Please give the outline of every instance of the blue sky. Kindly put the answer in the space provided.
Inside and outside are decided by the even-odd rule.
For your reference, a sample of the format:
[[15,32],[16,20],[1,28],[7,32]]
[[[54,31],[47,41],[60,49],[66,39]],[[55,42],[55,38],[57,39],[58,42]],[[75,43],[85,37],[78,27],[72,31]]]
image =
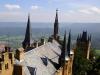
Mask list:
[[0,0],[0,22],[7,22],[11,21],[16,22],[26,22],[28,13],[30,13],[31,17],[31,21],[34,22],[53,22],[54,20],[56,7],[57,8],[59,9],[59,21],[62,22],[100,22],[100,0]]

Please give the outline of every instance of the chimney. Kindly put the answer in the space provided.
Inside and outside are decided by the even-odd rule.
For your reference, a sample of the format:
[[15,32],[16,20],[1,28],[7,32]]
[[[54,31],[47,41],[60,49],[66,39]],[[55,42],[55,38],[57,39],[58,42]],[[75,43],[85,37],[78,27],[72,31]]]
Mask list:
[[10,52],[10,47],[6,46],[5,47],[5,52]]
[[38,41],[34,42],[34,47],[37,48],[38,46]]
[[53,40],[53,37],[51,37],[53,36],[49,37],[48,42],[51,42],[52,44]]
[[19,61],[23,60],[24,56],[24,48],[20,48],[16,50],[16,57],[15,55],[16,59],[18,59]]
[[41,38],[41,45],[45,45],[45,39],[43,38]]

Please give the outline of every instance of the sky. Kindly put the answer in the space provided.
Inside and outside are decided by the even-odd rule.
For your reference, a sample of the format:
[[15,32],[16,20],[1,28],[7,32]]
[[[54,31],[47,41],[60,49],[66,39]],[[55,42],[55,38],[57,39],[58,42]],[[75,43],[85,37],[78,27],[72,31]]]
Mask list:
[[27,20],[28,14],[30,14],[31,22],[54,22],[55,15],[56,9],[60,10],[58,11],[59,17],[59,22],[72,22],[70,23],[74,22],[89,23],[89,22],[91,23],[95,23],[99,22],[100,24],[100,0],[0,0],[0,22],[26,22]]

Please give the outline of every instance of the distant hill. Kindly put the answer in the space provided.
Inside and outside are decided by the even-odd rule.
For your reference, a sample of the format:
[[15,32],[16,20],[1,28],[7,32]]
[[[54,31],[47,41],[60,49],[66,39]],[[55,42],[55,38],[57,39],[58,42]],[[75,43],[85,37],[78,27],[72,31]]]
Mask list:
[[[72,35],[72,39],[75,40],[76,40],[78,34],[81,33],[82,33],[83,30],[88,30],[86,31],[92,35],[92,47],[98,49],[100,49],[100,23],[61,23],[59,24],[60,28],[60,35],[64,36],[63,35],[65,29],[67,30],[67,34],[71,28]],[[16,42],[17,40],[18,44],[20,41],[21,43],[24,37],[26,25],[26,23],[16,22],[0,22],[0,38],[1,42],[3,40],[8,40],[8,37],[11,41]],[[31,23],[32,34],[32,38],[35,39],[39,38],[43,36],[47,37],[51,35],[52,33],[53,35],[53,23]]]

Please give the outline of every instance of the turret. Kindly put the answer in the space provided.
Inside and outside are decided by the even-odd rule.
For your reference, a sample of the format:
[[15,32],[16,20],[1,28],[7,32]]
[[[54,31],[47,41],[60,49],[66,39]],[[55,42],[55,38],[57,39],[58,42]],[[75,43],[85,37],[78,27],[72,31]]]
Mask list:
[[30,28],[30,16],[28,14],[28,19],[26,31],[25,36],[24,42],[23,40],[22,45],[24,49],[30,48],[30,35],[31,37]]
[[58,19],[58,10],[56,10],[56,15],[54,25],[54,31],[53,36],[55,40],[58,40],[59,38],[58,34],[59,30],[59,26]]
[[[88,59],[89,59],[90,50],[91,42],[91,34],[90,37],[87,33],[87,31],[83,31],[82,36],[78,37],[77,43],[76,46],[76,50],[80,50],[82,51],[82,56]],[[78,51],[74,51],[76,52]],[[81,35],[81,34],[80,33],[80,35]]]

